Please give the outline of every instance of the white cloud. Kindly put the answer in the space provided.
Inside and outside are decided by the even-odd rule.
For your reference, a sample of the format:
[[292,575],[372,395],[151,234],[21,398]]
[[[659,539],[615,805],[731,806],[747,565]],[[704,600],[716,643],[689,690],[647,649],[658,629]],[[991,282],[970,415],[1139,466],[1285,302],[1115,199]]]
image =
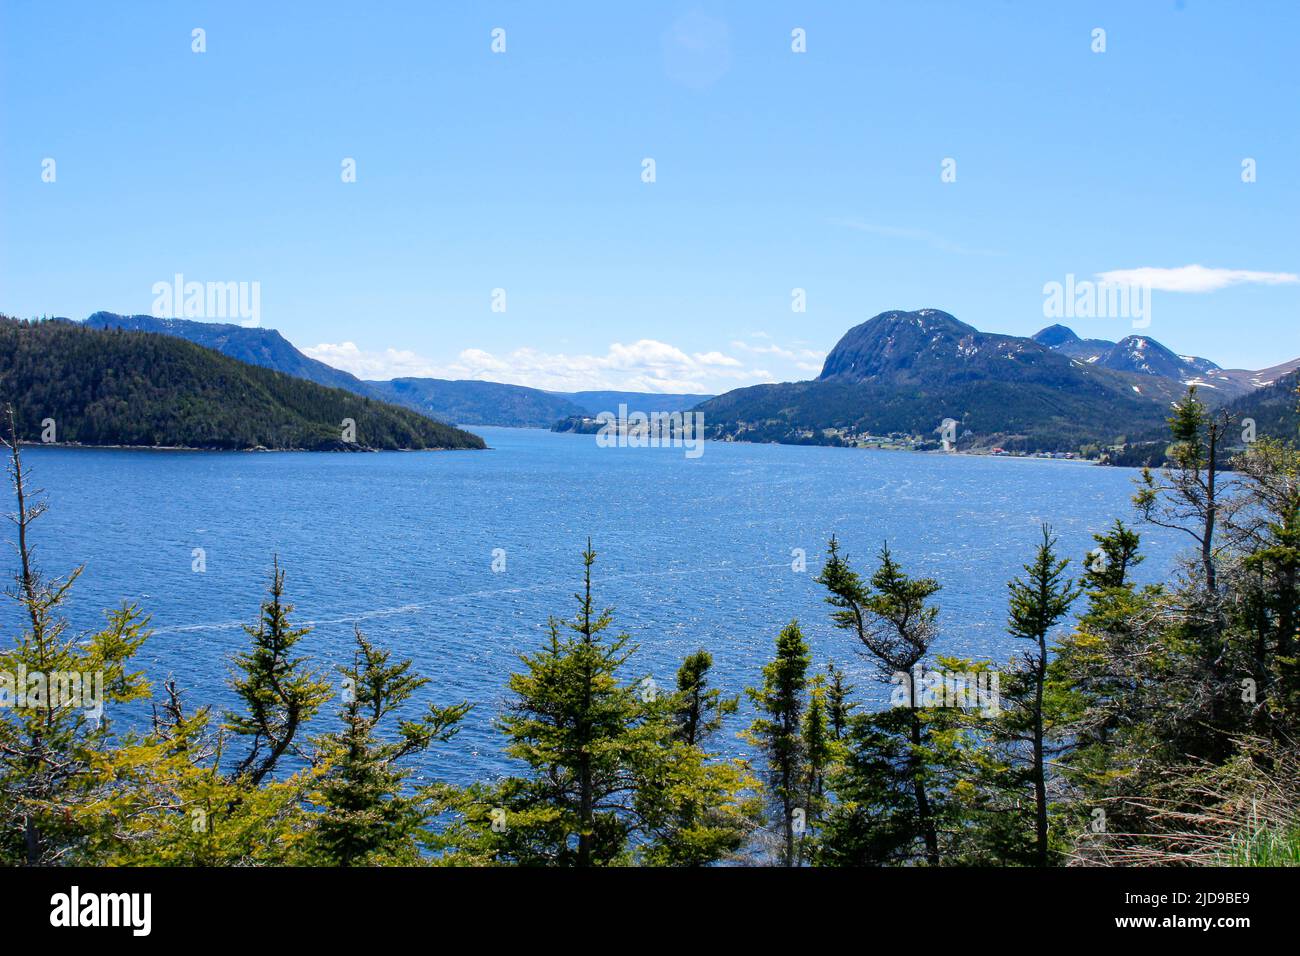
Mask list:
[[740,367],[744,365],[739,360],[716,351],[712,351],[707,353],[693,353],[693,359],[703,365],[713,366]]
[[1197,264],[1171,268],[1145,267],[1098,272],[1098,277],[1109,283],[1146,286],[1154,290],[1174,292],[1201,293],[1216,291],[1230,286],[1242,284],[1255,284],[1276,285],[1300,282],[1300,276],[1294,273],[1208,268]]
[[300,350],[306,355],[333,367],[349,372],[360,378],[374,380],[401,377],[436,377],[434,364],[413,352],[389,348],[378,352],[361,351],[354,342],[345,342],[338,344],[324,343]]
[[754,354],[770,355],[788,362],[799,372],[820,373],[825,359],[825,353],[805,348],[787,348],[776,345],[751,345],[737,339],[731,343],[734,348]]
[[765,369],[747,370],[743,361],[718,351],[689,354],[672,345],[652,339],[642,339],[629,344],[613,343],[604,355],[553,353],[522,347],[500,356],[478,348],[464,349],[451,364],[441,365],[405,350],[362,351],[354,343],[324,344],[302,350],[311,357],[369,380],[409,376],[493,381],[559,391],[607,389],[670,393],[718,393],[738,386],[773,380]]

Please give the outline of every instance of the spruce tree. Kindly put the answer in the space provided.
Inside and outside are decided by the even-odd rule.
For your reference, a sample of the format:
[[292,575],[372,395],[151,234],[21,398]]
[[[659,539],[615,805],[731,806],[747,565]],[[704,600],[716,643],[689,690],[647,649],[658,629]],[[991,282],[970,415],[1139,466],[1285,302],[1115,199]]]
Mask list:
[[1145,559],[1139,552],[1140,535],[1127,527],[1118,518],[1107,531],[1092,536],[1098,547],[1085,558],[1083,583],[1086,589],[1091,592],[1128,586],[1130,571]]
[[1234,591],[1241,606],[1240,622],[1249,635],[1244,641],[1248,648],[1249,672],[1257,690],[1250,721],[1253,732],[1273,736],[1300,731],[1300,487],[1300,454],[1294,445],[1265,438],[1252,444],[1245,453],[1234,459],[1241,494],[1226,509],[1226,535],[1239,562],[1233,573]]
[[763,685],[747,691],[759,714],[746,733],[746,738],[762,751],[765,764],[764,776],[770,800],[778,816],[781,845],[778,856],[782,866],[798,866],[800,858],[796,837],[802,833],[807,814],[809,765],[803,723],[810,653],[797,621],[792,621],[777,635],[775,659],[763,667]]
[[[1128,571],[1143,561],[1140,536],[1117,519],[1111,529],[1093,536],[1099,547],[1084,558],[1087,605],[1074,628],[1062,636],[1048,667],[1044,699],[1054,703],[1056,764],[1075,797],[1074,805],[1066,808],[1076,832],[1095,824],[1091,817],[1123,771],[1124,758],[1121,740],[1149,714],[1146,687],[1149,677],[1160,673],[1167,658],[1164,651],[1151,643],[1146,629],[1134,625],[1165,599],[1160,584],[1137,591]],[[1126,823],[1117,815],[1113,822],[1121,827]],[[1146,677],[1139,674],[1137,668],[1150,671]]]
[[673,719],[676,726],[676,737],[689,746],[701,745],[718,732],[727,716],[736,713],[739,697],[724,697],[721,690],[709,687],[709,672],[713,665],[712,654],[702,649],[685,657],[676,677],[676,693]]
[[803,802],[806,812],[804,831],[800,836],[799,859],[808,859],[815,851],[816,836],[827,806],[826,777],[831,768],[836,751],[830,727],[824,675],[816,674],[811,678],[807,705],[802,718],[801,736],[806,763],[805,796]]
[[[875,663],[880,681],[901,686],[904,692],[902,724],[908,739],[901,749],[889,747],[884,750],[905,753],[905,770],[916,807],[916,822],[925,847],[925,859],[931,865],[940,865],[937,814],[928,785],[926,717],[916,682],[916,669],[926,658],[937,635],[938,608],[928,602],[941,588],[936,580],[910,577],[895,560],[886,543],[880,552],[879,564],[868,586],[840,553],[838,540],[830,538],[827,561],[818,579],[828,590],[827,602],[838,609],[831,614],[835,626],[853,631]],[[891,715],[881,717],[881,727],[895,728],[899,722]],[[874,732],[867,737],[874,744],[879,742]]]
[[850,718],[857,705],[851,698],[854,688],[847,680],[845,673],[832,662],[828,662],[826,670],[826,694],[827,718],[832,739],[837,742],[842,740],[847,730]]
[[354,630],[356,646],[352,662],[338,669],[344,680],[343,729],[320,738],[318,758],[329,766],[312,801],[321,811],[314,817],[306,856],[316,864],[347,866],[418,862],[426,828],[434,812],[430,793],[422,787],[407,793],[410,770],[399,765],[406,758],[426,751],[434,744],[451,740],[471,706],[465,703],[442,707],[431,704],[418,720],[397,719],[392,740],[380,740],[378,727],[430,680],[411,673],[411,660],[392,661],[390,652],[371,645],[359,629]]
[[626,676],[626,666],[635,649],[628,634],[610,635],[613,611],[596,609],[591,574],[597,555],[589,543],[583,554],[584,576],[576,615],[570,620],[549,620],[547,643],[535,653],[521,655],[523,669],[508,679],[512,698],[500,725],[507,739],[506,753],[526,765],[528,773],[446,795],[445,806],[459,816],[440,840],[448,862],[574,866],[627,864],[654,852],[657,836],[672,829],[673,818],[692,800],[735,801],[716,777],[705,775],[703,792],[694,788],[704,767],[700,749],[680,741],[681,727],[671,720],[672,702]]
[[1168,422],[1173,441],[1168,452],[1170,462],[1158,478],[1149,468],[1143,471],[1133,503],[1143,521],[1185,533],[1196,543],[1203,584],[1211,600],[1218,594],[1217,533],[1223,498],[1230,493],[1231,481],[1225,485],[1221,474],[1226,456],[1224,447],[1229,428],[1227,413],[1214,414],[1196,397],[1196,386],[1191,386],[1183,400],[1176,404]]
[[1054,702],[1046,699],[1049,658],[1048,637],[1052,629],[1067,613],[1081,591],[1064,575],[1070,560],[1058,558],[1055,551],[1056,541],[1049,526],[1043,525],[1041,541],[1030,564],[1024,566],[1025,576],[1009,583],[1009,634],[1033,644],[1010,676],[1009,704],[1000,720],[1011,739],[1029,746],[1031,758],[1029,777],[1033,789],[1035,848],[1035,860],[1040,867],[1049,863],[1049,813],[1047,793],[1047,757],[1050,715],[1055,712]]
[[236,766],[235,775],[254,788],[274,772],[282,758],[289,755],[305,758],[298,744],[298,733],[331,695],[329,685],[310,668],[305,657],[295,656],[295,647],[312,629],[292,627],[288,618],[294,607],[284,602],[284,575],[276,559],[274,563],[268,599],[263,602],[257,627],[244,625],[244,630],[252,638],[252,648],[236,656],[235,664],[241,673],[232,680],[232,688],[244,705],[243,712],[229,711],[226,716],[226,729],[248,741],[248,750]]
[[12,408],[8,412],[8,468],[18,507],[9,517],[17,529],[18,569],[9,595],[25,620],[13,645],[0,651],[0,861],[6,865],[50,865],[85,862],[82,856],[96,829],[102,826],[113,777],[122,762],[128,765],[147,756],[114,736],[108,710],[114,706],[147,699],[150,687],[141,672],[132,670],[133,659],[148,636],[147,620],[135,606],[124,606],[108,614],[104,627],[89,634],[72,633],[63,612],[81,566],[62,578],[46,577],[37,567],[31,530],[48,507],[39,490],[32,489],[20,450]]
[[[676,675],[676,693],[662,699],[665,725],[670,729],[660,759],[644,764],[638,781],[637,810],[647,824],[647,842],[640,855],[649,865],[676,866],[703,866],[731,856],[741,849],[756,825],[761,811],[757,800],[744,794],[758,786],[738,761],[722,761],[709,744],[721,733],[726,718],[737,711],[739,698],[723,695],[720,689],[709,687],[713,657],[702,649],[686,657]],[[647,710],[654,710],[654,701],[647,702]]]

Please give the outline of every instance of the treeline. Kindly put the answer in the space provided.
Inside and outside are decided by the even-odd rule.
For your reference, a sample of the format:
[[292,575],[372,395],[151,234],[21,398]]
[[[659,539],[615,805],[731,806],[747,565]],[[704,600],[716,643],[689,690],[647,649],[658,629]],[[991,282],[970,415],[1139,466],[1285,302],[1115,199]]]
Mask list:
[[[467,702],[409,711],[429,682],[357,631],[352,661],[338,670],[343,694],[308,661],[278,565],[260,614],[234,664],[234,709],[191,708],[174,682],[155,694],[132,662],[148,632],[138,607],[122,607],[94,635],[72,635],[58,613],[75,578],[45,579],[32,564],[29,532],[43,505],[30,499],[18,449],[11,449],[20,563],[14,594],[28,618],[24,633],[0,658],[0,672],[103,672],[107,703],[152,702],[151,726],[121,735],[79,709],[8,708],[0,721],[0,856],[7,864],[608,865],[698,866],[726,862],[805,866],[1300,863],[1300,787],[1295,746],[1300,706],[1296,621],[1300,608],[1300,456],[1292,445],[1260,440],[1222,472],[1228,419],[1212,415],[1192,394],[1174,410],[1171,467],[1143,474],[1134,499],[1139,521],[1184,533],[1193,547],[1170,581],[1138,587],[1132,572],[1143,559],[1139,532],[1117,520],[1076,563],[1061,554],[1049,528],[1007,591],[1007,629],[1022,649],[1006,663],[937,657],[939,581],[910,575],[886,546],[862,569],[833,537],[819,577],[832,623],[850,635],[890,695],[890,706],[873,709],[836,664],[817,665],[797,620],[773,635],[772,657],[743,692],[754,717],[740,727],[740,695],[714,686],[711,656],[703,650],[685,657],[671,687],[658,687],[637,667],[636,648],[593,594],[594,551],[588,546],[573,614],[550,622],[546,639],[521,659],[497,726],[517,771],[465,787],[413,781],[410,759],[450,740],[473,705]],[[737,732],[751,745],[746,759],[726,759],[719,742]],[[334,701],[338,727],[317,731],[318,717]]]
[[1300,369],[1280,377],[1273,383],[1235,400],[1231,406],[1234,419],[1238,422],[1253,421],[1258,434],[1278,438],[1293,437],[1300,433],[1300,410],[1293,399],[1300,384]]
[[939,423],[948,417],[958,422],[958,436],[972,436],[958,441],[963,451],[975,440],[983,447],[999,446],[1015,451],[1077,451],[1088,443],[1109,445],[1124,439],[1115,422],[1125,422],[1125,430],[1140,434],[1161,427],[1162,404],[1135,395],[1127,384],[1117,388],[1118,373],[1109,373],[1080,392],[1078,384],[1043,378],[1008,381],[980,378],[907,387],[875,382],[813,381],[739,388],[701,404],[708,438],[799,444],[842,445],[838,436],[822,434],[827,428],[856,435],[904,434],[937,439]]
[[[28,322],[0,316],[0,395],[13,406],[20,440],[106,445],[183,447],[211,449],[399,449],[484,448],[483,439],[408,410],[245,363],[175,337],[139,332],[91,329],[63,321]],[[355,425],[345,434],[344,419]]]
[[[1244,445],[1262,436],[1288,442],[1300,434],[1300,411],[1295,400],[1300,383],[1300,370],[1280,377],[1274,382],[1229,402],[1218,414],[1219,418],[1233,427],[1225,427],[1225,438],[1234,451],[1240,452]],[[1134,436],[1120,448],[1095,449],[1105,464],[1133,467],[1157,467],[1172,463],[1170,443],[1165,435],[1151,434]],[[1194,386],[1190,393],[1197,394]]]

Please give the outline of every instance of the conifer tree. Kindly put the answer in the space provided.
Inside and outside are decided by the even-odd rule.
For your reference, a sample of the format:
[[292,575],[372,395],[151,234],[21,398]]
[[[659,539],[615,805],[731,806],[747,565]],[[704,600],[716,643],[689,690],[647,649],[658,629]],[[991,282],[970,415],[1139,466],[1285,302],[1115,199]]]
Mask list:
[[702,649],[685,657],[676,677],[677,694],[674,703],[674,720],[678,739],[690,746],[702,745],[719,731],[726,717],[737,712],[739,697],[724,697],[721,690],[709,687],[708,675],[713,665],[712,654]]
[[17,528],[15,586],[7,591],[26,620],[13,646],[0,650],[0,863],[7,865],[51,865],[77,862],[95,828],[99,808],[110,789],[112,773],[99,772],[119,759],[137,759],[135,751],[120,753],[107,712],[111,707],[148,698],[149,686],[141,672],[131,670],[133,659],[148,635],[147,621],[136,607],[124,606],[107,614],[105,627],[86,636],[71,632],[62,611],[82,568],[76,567],[64,578],[47,578],[37,569],[31,529],[48,507],[39,490],[33,490],[21,455],[13,412],[8,410],[8,470],[17,500],[17,510],[8,516]]
[[1143,561],[1140,535],[1117,520],[1109,530],[1093,536],[1100,547],[1085,557],[1084,585],[1089,602],[1076,627],[1061,637],[1056,653],[1048,664],[1045,698],[1055,703],[1057,765],[1077,797],[1075,828],[1093,825],[1087,815],[1099,807],[1093,798],[1102,796],[1113,784],[1123,759],[1119,740],[1150,712],[1143,679],[1134,668],[1150,669],[1151,674],[1159,673],[1166,658],[1164,651],[1152,644],[1145,628],[1136,625],[1143,615],[1166,599],[1159,584],[1137,591],[1128,571]]
[[549,644],[540,652],[522,657],[526,671],[512,675],[508,684],[515,698],[501,724],[509,742],[506,753],[525,762],[534,772],[519,794],[525,806],[544,804],[553,816],[551,841],[544,851],[555,863],[585,866],[617,862],[623,857],[632,824],[628,810],[633,789],[631,769],[643,748],[654,745],[653,736],[641,733],[641,704],[633,688],[619,682],[620,673],[634,649],[628,635],[605,636],[613,621],[610,609],[597,610],[592,593],[592,569],[597,553],[589,545],[583,555],[584,579],[575,619],[549,622]]
[[799,859],[808,859],[815,851],[816,836],[827,805],[826,778],[835,756],[835,747],[829,722],[824,674],[816,674],[810,679],[808,701],[802,720],[801,735],[806,764],[806,778],[803,805],[806,811],[803,832],[800,836]]
[[356,646],[352,663],[338,667],[344,679],[343,729],[320,738],[318,759],[329,764],[312,801],[321,811],[314,816],[306,857],[313,863],[346,866],[418,862],[425,829],[435,811],[428,790],[405,791],[410,771],[398,763],[456,735],[459,724],[472,707],[466,703],[442,707],[430,704],[419,720],[397,719],[394,740],[382,741],[377,734],[380,724],[430,681],[411,673],[411,660],[392,661],[390,653],[371,644],[358,628],[354,634]]
[[835,662],[828,662],[826,672],[826,695],[827,719],[832,738],[836,742],[841,741],[845,735],[853,711],[858,705],[850,699],[855,688],[847,680],[844,671],[836,667]]
[[311,826],[305,810],[306,794],[324,767],[307,767],[282,779],[267,779],[257,788],[221,772],[223,734],[211,731],[208,707],[186,713],[174,682],[168,681],[167,697],[150,733],[139,738],[130,750],[121,750],[101,771],[113,787],[97,809],[97,826],[86,859],[100,866],[275,866],[303,862],[299,849]]
[[1229,424],[1226,412],[1215,415],[1196,397],[1196,386],[1190,386],[1184,400],[1176,404],[1168,421],[1173,442],[1169,450],[1170,463],[1158,478],[1149,468],[1143,470],[1134,504],[1142,520],[1155,525],[1184,532],[1195,540],[1202,577],[1207,594],[1213,597],[1218,590],[1216,534],[1222,500],[1229,491],[1221,477],[1225,456],[1225,443]]
[[803,830],[807,815],[809,765],[805,739],[802,732],[810,653],[797,621],[792,621],[777,635],[775,659],[763,667],[763,685],[747,691],[759,714],[746,733],[746,738],[761,750],[765,759],[765,781],[771,801],[780,821],[780,864],[787,867],[801,864],[796,838]]
[[228,711],[225,724],[229,731],[248,740],[248,750],[236,766],[235,775],[254,788],[274,772],[282,758],[289,755],[307,759],[298,743],[299,732],[331,695],[329,685],[310,668],[305,657],[295,656],[295,647],[310,631],[310,627],[294,628],[288,619],[294,607],[284,602],[284,574],[276,559],[274,564],[268,599],[263,602],[257,627],[245,625],[244,630],[252,639],[252,648],[236,656],[235,664],[242,674],[233,679],[232,688],[244,705],[243,712]]
[[656,701],[646,700],[649,721],[662,721],[668,732],[657,759],[644,763],[638,774],[636,809],[645,824],[645,846],[640,849],[640,858],[649,865],[692,867],[704,866],[735,855],[744,845],[762,817],[759,799],[747,795],[759,786],[739,760],[723,761],[710,745],[721,732],[726,718],[738,710],[738,696],[724,696],[720,689],[709,687],[712,656],[702,649],[686,657],[676,676],[676,693],[660,699],[662,716],[655,715]]
[[1029,779],[1033,789],[1035,848],[1035,860],[1040,867],[1049,863],[1049,820],[1047,790],[1047,763],[1051,717],[1056,711],[1055,702],[1047,699],[1047,675],[1049,663],[1048,637],[1052,629],[1068,611],[1081,591],[1064,575],[1070,559],[1057,558],[1056,541],[1049,526],[1043,525],[1042,540],[1031,563],[1024,566],[1025,576],[1009,582],[1009,634],[1030,641],[1033,645],[1010,676],[1007,705],[1001,719],[1001,727],[1010,739],[1030,748]]
[[[696,746],[684,743],[680,699],[658,694],[644,681],[625,680],[626,665],[635,648],[626,634],[610,635],[612,611],[596,609],[591,574],[597,553],[589,545],[583,554],[584,582],[574,619],[549,621],[548,641],[540,651],[520,656],[524,669],[509,678],[512,699],[500,725],[508,741],[506,753],[527,765],[528,775],[508,777],[496,785],[476,785],[456,794],[444,788],[446,808],[459,815],[440,840],[447,862],[575,866],[626,864],[642,859],[675,865],[711,862],[736,842],[734,830],[743,824],[742,776],[734,766],[707,763],[699,746],[700,734],[718,715],[697,657],[690,680],[698,696],[700,718],[694,725]],[[688,812],[700,826],[681,827],[682,814]],[[718,825],[718,814],[733,819],[734,825]]]
[[1140,535],[1126,526],[1117,518],[1107,531],[1092,536],[1099,546],[1085,558],[1083,584],[1089,592],[1129,586],[1129,571],[1146,559],[1139,553]]
[[1233,573],[1234,592],[1242,606],[1241,622],[1247,632],[1249,671],[1257,692],[1250,725],[1253,732],[1274,735],[1280,732],[1295,733],[1300,727],[1300,516],[1300,454],[1292,444],[1262,438],[1234,460],[1241,494],[1225,508],[1225,530],[1234,553],[1240,556],[1240,566]]
[[[828,590],[827,602],[839,609],[831,614],[836,626],[853,631],[876,664],[879,678],[886,683],[903,685],[906,743],[902,748],[884,747],[886,753],[905,754],[906,773],[916,807],[916,819],[929,865],[940,865],[940,855],[936,813],[928,788],[926,721],[916,683],[916,667],[925,659],[936,636],[938,608],[927,603],[941,588],[937,581],[927,578],[910,578],[896,562],[886,544],[880,552],[879,565],[868,586],[841,555],[836,537],[830,538],[827,561],[818,579]],[[873,748],[882,742],[875,731],[867,735]],[[892,715],[882,718],[884,725],[896,724]]]

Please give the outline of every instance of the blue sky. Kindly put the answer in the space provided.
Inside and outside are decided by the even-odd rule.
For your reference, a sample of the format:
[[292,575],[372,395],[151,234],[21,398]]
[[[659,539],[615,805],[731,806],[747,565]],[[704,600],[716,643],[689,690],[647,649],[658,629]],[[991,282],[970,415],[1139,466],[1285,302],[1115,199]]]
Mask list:
[[[705,391],[816,375],[822,356],[848,328],[885,309],[939,307],[984,330],[1028,335],[1045,325],[1043,284],[1138,269],[1156,270],[1149,335],[1185,354],[1202,354],[1230,367],[1262,368],[1300,354],[1300,57],[1300,4],[1133,0],[1127,2],[691,3],[52,3],[0,0],[0,311],[23,316],[152,311],[158,281],[259,282],[260,320],[312,354],[370,378],[410,374],[484,378],[561,389],[612,387]],[[1080,335],[1117,339],[1133,330],[1125,318],[1071,320]],[[791,52],[792,29],[806,30],[807,53]],[[793,288],[806,289],[806,312],[791,310]],[[192,29],[205,30],[206,53],[192,52]],[[956,182],[940,181],[944,159],[956,160]],[[505,29],[505,53],[491,51],[493,28]],[[356,160],[356,182],[342,182],[342,161]],[[1106,30],[1106,52],[1092,52],[1094,28]],[[1244,158],[1256,161],[1256,182],[1241,181]],[[655,160],[655,182],[641,181],[644,158]],[[492,311],[493,289],[505,289],[505,312]],[[54,159],[55,181],[43,182],[44,160]]]

